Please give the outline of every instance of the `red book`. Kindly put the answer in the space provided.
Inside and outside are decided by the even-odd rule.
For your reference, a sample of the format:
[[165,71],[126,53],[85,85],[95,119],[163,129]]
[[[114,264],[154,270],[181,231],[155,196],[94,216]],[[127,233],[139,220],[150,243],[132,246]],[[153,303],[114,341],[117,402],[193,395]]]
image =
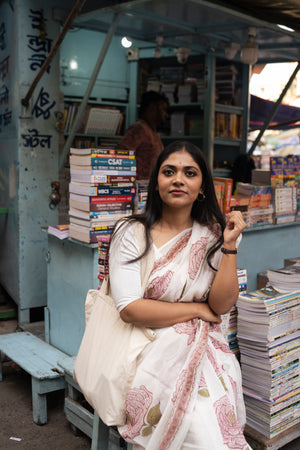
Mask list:
[[225,184],[224,185],[224,189],[223,208],[223,212],[227,215],[230,211],[230,205],[232,193],[233,184],[233,180],[232,178],[218,177],[213,177],[213,180],[217,182]]

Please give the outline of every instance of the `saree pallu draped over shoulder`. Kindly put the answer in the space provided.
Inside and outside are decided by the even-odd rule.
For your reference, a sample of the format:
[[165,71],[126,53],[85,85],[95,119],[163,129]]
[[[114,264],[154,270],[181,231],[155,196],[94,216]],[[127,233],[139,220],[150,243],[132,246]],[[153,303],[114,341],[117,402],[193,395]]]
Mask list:
[[[250,450],[242,432],[245,424],[245,411],[242,394],[240,368],[238,363],[231,351],[219,325],[213,325],[200,319],[195,319],[166,328],[156,329],[157,337],[155,341],[145,348],[139,361],[137,371],[126,401],[126,424],[118,429],[126,441],[134,443],[137,449],[158,450],[200,449],[205,450],[237,449]],[[207,250],[218,240],[220,233],[218,227],[210,228],[194,223],[193,228],[182,232],[162,247],[156,251],[155,262],[147,284],[144,297],[169,302],[198,302],[205,301],[216,273],[208,265],[206,260]],[[212,262],[214,267],[218,268],[221,258],[221,254],[219,250],[214,256]]]

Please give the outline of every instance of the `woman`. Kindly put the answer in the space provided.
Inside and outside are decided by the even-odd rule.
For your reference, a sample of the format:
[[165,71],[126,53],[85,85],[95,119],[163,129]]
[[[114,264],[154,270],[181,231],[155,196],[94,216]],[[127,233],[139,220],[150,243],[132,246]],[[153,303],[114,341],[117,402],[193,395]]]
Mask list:
[[[217,203],[211,174],[204,157],[199,148],[187,142],[176,141],[164,149],[156,161],[149,183],[148,197],[145,212],[141,215],[131,217],[117,228],[111,241],[109,268],[112,295],[123,320],[130,323],[155,328],[156,340],[145,348],[139,361],[137,371],[126,401],[126,424],[118,429],[126,441],[134,443],[134,448],[151,450],[180,449],[250,449],[243,435],[242,429],[245,423],[245,413],[242,395],[239,365],[229,348],[220,328],[221,316],[229,311],[239,296],[236,265],[236,246],[245,224],[240,213],[235,211],[227,215],[227,225]],[[148,280],[145,292],[141,292],[141,267],[144,259],[153,259],[153,267]],[[146,251],[139,250],[134,231],[137,221],[145,233]]]

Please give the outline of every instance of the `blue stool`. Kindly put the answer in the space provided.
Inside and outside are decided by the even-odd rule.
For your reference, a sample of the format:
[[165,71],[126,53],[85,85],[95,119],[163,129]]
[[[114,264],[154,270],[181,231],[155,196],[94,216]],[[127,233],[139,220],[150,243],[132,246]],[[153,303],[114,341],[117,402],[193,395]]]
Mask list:
[[[76,356],[70,357],[67,356],[58,362],[58,364],[64,373],[65,380],[67,384],[67,395],[65,398],[65,403],[64,410],[67,418],[74,430],[79,429],[89,437],[92,439],[91,450],[120,450],[126,448],[126,444],[114,427],[109,427],[104,424],[96,412],[92,412],[84,407],[80,402],[82,395],[80,388],[73,378],[73,369]],[[132,450],[132,445],[127,443],[127,449]]]

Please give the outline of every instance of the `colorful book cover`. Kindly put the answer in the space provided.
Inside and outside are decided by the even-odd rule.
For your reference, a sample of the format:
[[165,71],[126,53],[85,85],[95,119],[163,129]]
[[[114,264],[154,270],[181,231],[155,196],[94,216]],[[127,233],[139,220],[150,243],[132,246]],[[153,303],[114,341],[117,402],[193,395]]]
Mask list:
[[230,211],[230,205],[232,193],[233,184],[233,180],[232,178],[218,177],[213,177],[213,181],[215,182],[223,183],[224,187],[223,209],[223,212],[227,215]]
[[283,183],[283,157],[273,156],[271,157],[270,158],[270,166],[271,186],[274,187],[282,187]]
[[283,158],[283,184],[290,187],[295,185],[295,178],[294,169],[293,156],[291,155],[292,156],[287,156]]

